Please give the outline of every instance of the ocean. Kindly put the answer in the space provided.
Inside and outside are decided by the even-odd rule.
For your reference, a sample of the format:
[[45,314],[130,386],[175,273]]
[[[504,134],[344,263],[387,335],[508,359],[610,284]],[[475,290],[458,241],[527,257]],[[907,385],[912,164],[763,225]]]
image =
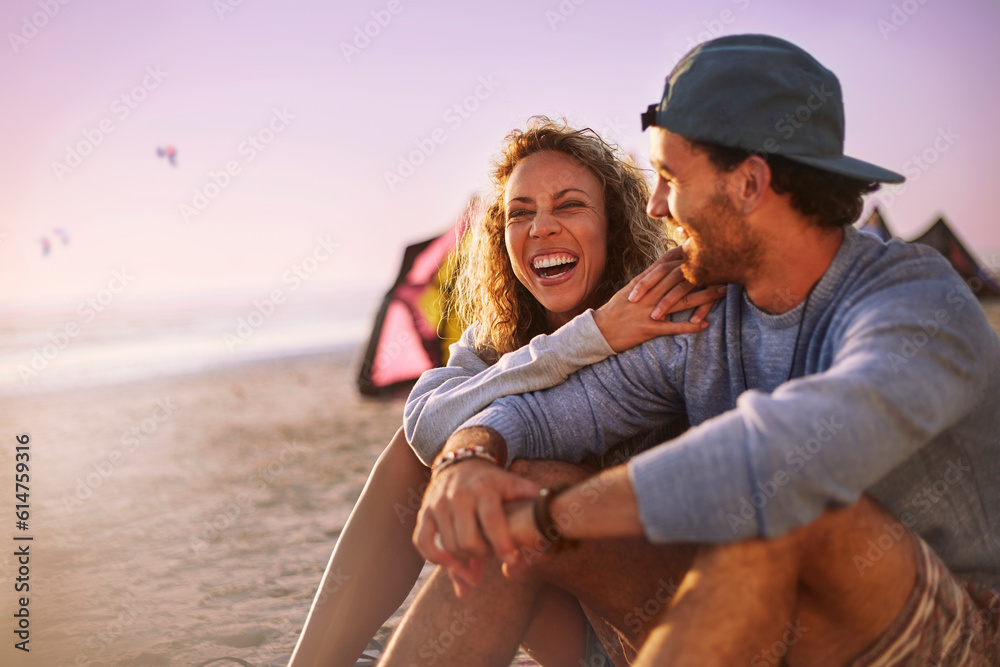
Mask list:
[[5,396],[93,386],[179,373],[191,373],[258,360],[337,350],[355,350],[368,338],[381,295],[378,291],[285,295],[279,300],[269,299],[266,292],[255,295],[192,296],[150,299],[123,303],[112,298],[101,300],[99,295],[72,307],[36,306],[0,309],[0,396]]

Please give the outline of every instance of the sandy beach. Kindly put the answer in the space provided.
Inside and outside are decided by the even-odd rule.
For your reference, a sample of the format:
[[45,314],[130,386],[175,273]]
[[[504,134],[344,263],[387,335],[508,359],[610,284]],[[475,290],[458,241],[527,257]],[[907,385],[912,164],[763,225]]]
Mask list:
[[[17,652],[6,639],[0,650],[0,664],[54,667],[60,665],[190,665],[213,657],[234,656],[262,666],[292,649],[336,539],[376,457],[401,423],[402,401],[377,402],[360,400],[349,384],[349,354],[326,354],[263,362],[212,372],[96,388],[5,399],[3,419],[8,442],[2,453],[4,470],[14,470],[14,433],[30,433],[31,482],[29,531],[30,543],[30,653]],[[15,598],[12,588],[18,567],[11,548],[0,559],[0,588],[6,638],[10,637]],[[4,515],[13,515],[13,479],[4,480]],[[15,531],[11,520],[6,539],[8,546]]]
[[[291,651],[332,548],[376,458],[400,424],[403,402],[361,400],[351,386],[351,354],[329,353],[257,362],[215,371],[76,390],[4,398],[2,470],[13,471],[16,434],[30,434],[30,517],[26,532],[15,529],[13,475],[5,473],[0,513],[8,518],[0,564],[0,605],[4,640],[0,646],[0,664],[57,667],[63,665],[191,665],[213,658],[231,655],[261,666]],[[11,545],[30,545],[30,653],[14,650],[11,637],[19,598],[14,591],[19,565]],[[1000,332],[1000,304],[986,304],[993,327]],[[379,633],[385,638],[398,621],[398,613]],[[17,536],[32,536],[32,541],[14,541]]]

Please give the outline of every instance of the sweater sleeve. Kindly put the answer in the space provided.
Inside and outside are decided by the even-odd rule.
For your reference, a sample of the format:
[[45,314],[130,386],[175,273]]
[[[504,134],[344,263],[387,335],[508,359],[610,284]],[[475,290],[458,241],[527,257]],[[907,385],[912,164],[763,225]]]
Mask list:
[[452,433],[464,421],[500,397],[534,391],[561,383],[570,375],[581,368],[602,360],[614,354],[595,323],[592,310],[588,310],[549,335],[541,335],[534,338],[526,346],[502,356],[495,365],[490,366],[475,353],[474,330],[470,327],[458,342],[451,345],[448,366],[429,370],[422,374],[408,397],[404,410],[404,428],[407,439],[422,461],[429,465]]
[[629,472],[638,500],[640,516],[649,539],[656,542],[724,542],[753,537],[776,537],[813,520],[828,508],[852,504],[866,490],[937,437],[949,437],[946,432],[981,403],[989,369],[1000,352],[998,342],[971,293],[957,279],[907,283],[868,297],[851,309],[828,344],[832,362],[826,370],[785,383],[769,395],[755,390],[740,395],[736,408],[702,424],[676,440],[639,455],[629,462]]
[[509,462],[516,458],[531,459],[553,459],[577,462],[589,456],[601,456],[613,446],[634,435],[648,432],[673,421],[686,411],[681,391],[686,343],[690,335],[658,337],[581,370],[569,377],[563,384],[532,393],[501,398],[464,423],[462,427],[487,426],[497,431],[505,440]]

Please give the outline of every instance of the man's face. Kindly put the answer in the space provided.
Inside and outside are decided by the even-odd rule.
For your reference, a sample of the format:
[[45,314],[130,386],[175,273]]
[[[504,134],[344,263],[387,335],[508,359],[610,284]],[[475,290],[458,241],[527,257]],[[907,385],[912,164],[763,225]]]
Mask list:
[[666,219],[681,229],[685,237],[682,247],[685,255],[683,270],[685,277],[694,284],[705,285],[716,283],[745,283],[760,267],[763,254],[763,243],[759,233],[747,224],[747,220],[734,205],[729,192],[739,186],[739,171],[729,174],[718,171],[703,152],[696,150],[687,139],[654,126],[651,133],[651,162],[657,174],[657,181],[647,208],[649,215]]

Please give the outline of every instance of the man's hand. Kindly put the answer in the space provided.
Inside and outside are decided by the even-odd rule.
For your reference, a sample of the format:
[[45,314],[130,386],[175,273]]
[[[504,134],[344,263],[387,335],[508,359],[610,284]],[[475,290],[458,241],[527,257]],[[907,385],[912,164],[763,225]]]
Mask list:
[[[539,486],[486,461],[472,459],[449,466],[434,475],[425,493],[413,540],[418,551],[429,561],[445,566],[452,578],[456,594],[462,597],[469,586],[477,585],[482,573],[482,559],[495,554],[506,562],[515,558],[517,552],[509,530],[503,506],[505,502],[535,497],[540,490]],[[473,428],[457,432],[448,440],[443,453],[479,444],[493,451],[501,447],[505,456],[505,443],[495,431],[483,428]]]
[[534,501],[517,501],[512,503],[508,503],[505,509],[511,536],[516,548],[516,557],[505,561],[503,565],[503,571],[506,576],[512,577],[528,568],[531,564],[545,557],[549,552],[550,543],[538,532],[534,516]]
[[[594,313],[594,320],[604,337],[615,352],[623,351],[657,336],[693,333],[703,330],[707,325],[703,320],[714,303],[726,293],[726,286],[713,286],[694,293],[695,286],[685,279],[681,270],[683,254],[680,248],[672,248],[615,294],[609,301]],[[689,322],[662,321],[665,315],[689,309],[697,306]]]

